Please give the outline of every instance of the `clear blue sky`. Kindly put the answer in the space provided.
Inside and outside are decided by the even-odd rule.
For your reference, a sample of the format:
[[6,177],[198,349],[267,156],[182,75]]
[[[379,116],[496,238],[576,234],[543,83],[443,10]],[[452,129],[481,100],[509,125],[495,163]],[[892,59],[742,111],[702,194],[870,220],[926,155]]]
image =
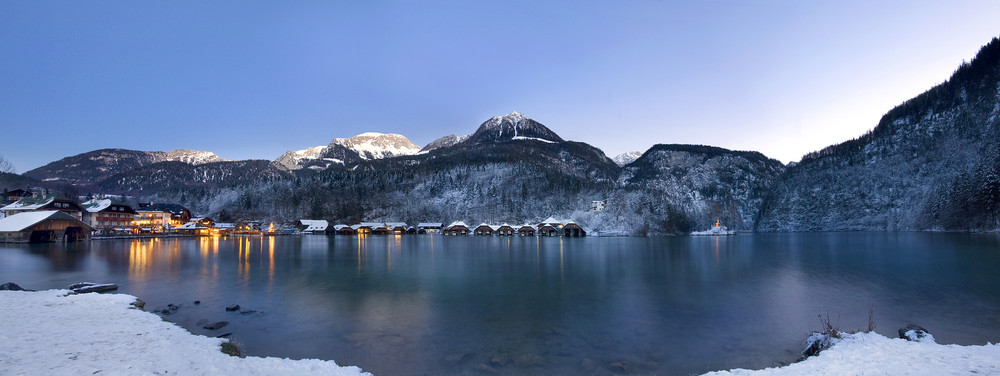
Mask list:
[[274,159],[286,150],[321,145],[367,131],[403,134],[420,146],[446,134],[468,134],[489,117],[517,110],[547,125],[564,138],[593,144],[610,156],[660,143],[693,143],[756,151],[785,162],[799,160],[803,154],[858,136],[871,129],[888,109],[946,79],[959,65],[1000,32],[1000,1],[790,1],[605,1],[295,1],[0,1],[0,153],[23,172],[69,155],[107,147],[167,151],[180,148],[212,151],[228,159]]

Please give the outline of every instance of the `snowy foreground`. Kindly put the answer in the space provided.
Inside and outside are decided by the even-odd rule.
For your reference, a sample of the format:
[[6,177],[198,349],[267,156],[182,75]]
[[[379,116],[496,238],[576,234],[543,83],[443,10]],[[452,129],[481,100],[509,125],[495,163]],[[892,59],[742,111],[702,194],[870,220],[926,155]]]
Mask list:
[[312,359],[299,360],[251,357],[242,358],[229,356],[220,351],[223,339],[195,335],[151,313],[129,308],[135,297],[122,294],[95,294],[67,295],[70,290],[49,290],[40,292],[0,291],[0,375],[121,375],[144,374],[215,375],[299,375],[310,374],[333,375],[368,375],[359,368],[338,366],[335,362]]
[[784,367],[752,371],[743,369],[707,373],[706,376],[743,375],[763,376],[768,375],[989,375],[1000,375],[1000,345],[989,344],[977,346],[943,345],[935,343],[933,339],[916,342],[896,338],[891,339],[876,333],[857,333],[846,336],[832,347],[824,350],[818,355]]
[[[0,291],[0,369],[2,374],[57,375],[177,374],[188,375],[210,374],[269,375],[313,374],[332,375],[369,375],[356,367],[342,367],[331,361],[249,357],[239,359],[220,352],[222,339],[194,335],[154,314],[129,308],[135,297],[122,294],[97,294],[67,295],[70,290],[48,290],[38,292]],[[709,373],[708,375],[950,375],[966,374],[1000,375],[1000,345],[966,346],[935,344],[933,340],[918,342],[887,338],[876,333],[858,333],[846,337],[819,355],[788,366],[755,371],[739,369]]]

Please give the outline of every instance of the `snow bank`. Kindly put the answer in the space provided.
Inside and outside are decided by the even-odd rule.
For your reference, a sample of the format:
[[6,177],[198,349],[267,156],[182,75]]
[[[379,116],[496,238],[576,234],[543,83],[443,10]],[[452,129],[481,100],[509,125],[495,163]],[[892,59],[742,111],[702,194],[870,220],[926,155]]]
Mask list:
[[755,371],[743,369],[707,373],[706,376],[741,375],[754,375],[758,376],[773,375],[967,375],[971,374],[992,375],[1000,374],[1000,345],[987,344],[982,346],[943,345],[928,341],[914,342],[901,339],[891,339],[875,333],[857,333],[846,336],[830,348],[811,358],[781,368],[769,368]]
[[3,374],[91,375],[148,374],[210,375],[223,374],[258,375],[312,374],[333,375],[367,375],[358,367],[339,367],[335,362],[312,359],[296,360],[278,358],[234,357],[221,353],[220,347],[224,340],[192,334],[154,314],[129,308],[135,297],[122,294],[95,294],[67,295],[70,290],[49,290],[37,292],[0,291],[0,368]]

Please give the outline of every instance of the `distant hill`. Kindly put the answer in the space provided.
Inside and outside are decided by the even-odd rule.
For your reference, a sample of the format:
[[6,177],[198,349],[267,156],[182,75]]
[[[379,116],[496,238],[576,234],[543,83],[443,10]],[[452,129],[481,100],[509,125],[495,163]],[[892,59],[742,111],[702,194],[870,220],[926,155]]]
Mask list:
[[865,135],[806,156],[774,184],[757,221],[757,230],[768,231],[860,230],[971,230],[1000,228],[1000,112],[1000,41],[996,38],[982,48],[971,62],[961,65],[947,81],[896,107],[883,116],[876,127]]
[[89,185],[113,175],[155,163],[167,161],[177,161],[192,165],[216,162],[228,161],[210,152],[180,149],[169,152],[151,151],[142,151],[122,149],[101,149],[64,158],[41,167],[25,172],[26,176],[43,181],[67,183],[82,186]]
[[660,205],[660,211],[671,211],[683,213],[689,221],[688,227],[675,229],[681,232],[707,228],[718,219],[732,229],[749,230],[753,228],[754,220],[771,185],[785,170],[784,165],[757,152],[733,151],[715,147],[696,145],[662,145],[655,145],[633,162],[625,166],[620,178],[622,185],[628,188],[645,192],[643,196],[653,205]]

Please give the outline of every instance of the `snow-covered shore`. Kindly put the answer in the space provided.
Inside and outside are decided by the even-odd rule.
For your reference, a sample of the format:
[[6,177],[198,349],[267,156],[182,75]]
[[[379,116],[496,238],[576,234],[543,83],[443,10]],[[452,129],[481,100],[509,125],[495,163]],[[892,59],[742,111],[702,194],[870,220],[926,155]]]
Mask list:
[[4,375],[88,375],[176,374],[183,375],[368,375],[359,368],[338,366],[335,362],[314,359],[296,360],[268,357],[233,357],[220,352],[223,339],[195,335],[176,325],[162,320],[159,316],[129,307],[137,298],[123,294],[91,294],[67,295],[70,290],[48,290],[35,292],[15,291],[0,291],[0,369]]
[[933,340],[918,342],[895,338],[888,338],[876,333],[857,333],[843,336],[837,343],[814,357],[782,367],[753,370],[738,369],[708,373],[704,376],[728,376],[827,375],[1000,375],[1000,344],[989,344],[977,346],[944,345],[933,342]]
[[[220,347],[224,340],[192,334],[154,314],[129,307],[136,298],[126,294],[95,294],[67,295],[70,290],[47,290],[38,292],[0,291],[0,369],[5,374],[19,375],[140,374],[179,374],[188,375],[213,374],[268,375],[283,374],[366,375],[359,367],[342,367],[332,361],[250,357],[240,358],[222,354]],[[932,341],[916,342],[888,338],[875,333],[858,333],[846,336],[835,345],[812,358],[783,367],[753,371],[740,369],[707,373],[712,376],[735,375],[917,375],[1000,374],[1000,345],[989,344],[977,346],[941,345]]]

